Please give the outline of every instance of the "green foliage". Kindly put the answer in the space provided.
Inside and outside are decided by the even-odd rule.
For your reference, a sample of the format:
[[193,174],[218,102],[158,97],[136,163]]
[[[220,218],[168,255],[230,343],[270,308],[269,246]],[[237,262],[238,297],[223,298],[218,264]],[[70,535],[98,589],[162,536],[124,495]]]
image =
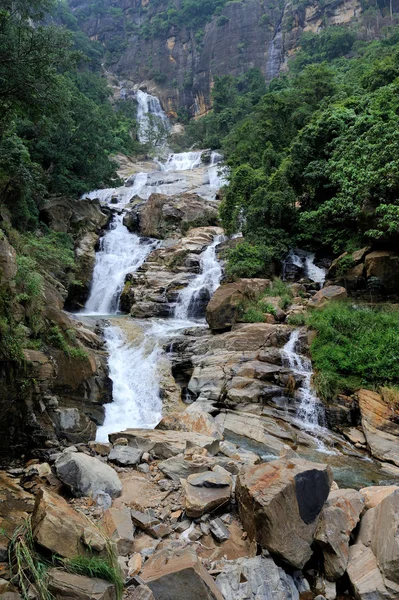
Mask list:
[[250,323],[264,322],[264,312],[261,310],[255,307],[248,307],[245,311],[240,320],[243,322]]
[[304,313],[293,313],[288,316],[287,321],[288,324],[296,327],[300,327],[306,325],[307,323],[307,315]]
[[226,272],[229,278],[233,279],[243,277],[260,277],[267,274],[268,269],[271,268],[271,258],[268,254],[267,248],[253,245],[246,241],[244,241],[228,252],[228,263],[226,268]]
[[117,561],[111,561],[109,556],[106,558],[94,556],[77,556],[63,561],[63,566],[68,572],[93,578],[99,578],[110,582],[114,584],[116,591],[118,600],[121,600],[122,596],[123,596],[124,584],[122,573]]
[[311,347],[312,360],[316,375],[315,383],[321,396],[325,399],[331,399],[336,393],[350,393],[362,386],[373,387],[399,385],[399,364],[398,359],[399,337],[399,311],[381,308],[375,309],[347,304],[332,303],[325,308],[313,311],[309,317],[309,327],[317,331],[317,335]]
[[57,326],[52,326],[49,330],[46,335],[46,340],[49,344],[58,348],[64,352],[66,356],[74,359],[87,360],[88,356],[87,352],[80,347],[74,346],[75,340],[73,336],[72,332],[68,331],[64,332]]
[[15,280],[18,292],[16,295],[15,300],[24,306],[25,310],[25,316],[27,324],[35,335],[39,334],[43,326],[43,317],[42,319],[44,285],[43,278],[37,271],[36,260],[27,256],[17,256],[17,263],[18,268]]

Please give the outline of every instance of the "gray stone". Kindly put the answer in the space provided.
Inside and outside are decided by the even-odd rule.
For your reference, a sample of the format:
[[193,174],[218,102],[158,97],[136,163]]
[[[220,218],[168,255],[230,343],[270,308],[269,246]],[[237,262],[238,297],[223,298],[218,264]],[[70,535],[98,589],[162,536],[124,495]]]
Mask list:
[[283,569],[277,566],[270,557],[261,556],[257,556],[253,558],[243,558],[233,561],[226,561],[220,574],[216,579],[216,583],[222,593],[225,600],[299,600],[299,593],[291,576],[285,573]]
[[71,489],[72,493],[77,497],[94,495],[97,491],[102,491],[108,494],[112,497],[120,496],[122,491],[122,485],[116,472],[110,466],[105,464],[98,459],[81,453],[68,453],[62,455],[55,464],[57,475],[62,482]]
[[159,524],[159,521],[151,510],[145,513],[135,510],[131,510],[131,516],[133,523],[141,529],[145,530],[149,528]]
[[231,477],[228,473],[208,472],[203,473],[195,474],[189,476],[187,480],[188,483],[193,486],[198,487],[216,488],[223,487],[231,485]]
[[220,518],[216,518],[209,522],[209,527],[212,534],[216,540],[220,543],[222,543],[228,540],[230,536],[230,532],[223,522]]
[[102,527],[108,536],[116,545],[118,554],[122,556],[132,555],[134,543],[134,528],[131,516],[131,511],[127,506],[122,508],[111,508],[106,511],[101,522]]
[[114,446],[109,455],[109,460],[123,466],[135,466],[140,462],[142,454],[142,450],[132,448],[128,446]]

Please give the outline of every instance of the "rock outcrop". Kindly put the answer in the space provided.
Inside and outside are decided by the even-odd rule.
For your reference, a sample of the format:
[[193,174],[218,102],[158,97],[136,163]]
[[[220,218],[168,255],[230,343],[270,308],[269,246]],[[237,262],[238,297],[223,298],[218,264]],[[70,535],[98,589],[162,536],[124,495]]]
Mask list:
[[314,464],[301,459],[286,459],[247,468],[237,479],[237,498],[239,513],[244,526],[251,539],[255,539],[257,543],[295,568],[302,568],[312,554],[311,546],[313,542],[320,514],[328,497],[332,481],[331,471],[326,465]]
[[85,496],[91,496],[99,492],[104,492],[112,497],[116,497],[120,495],[122,490],[122,486],[118,476],[114,469],[95,458],[82,453],[67,452],[58,458],[55,464],[58,477],[71,491],[76,497]]
[[399,411],[397,407],[384,396],[384,394],[379,394],[370,390],[360,389],[357,394],[361,416],[363,430],[369,447],[372,454],[377,458],[383,461],[391,462],[399,467],[399,447],[398,443],[399,439]]

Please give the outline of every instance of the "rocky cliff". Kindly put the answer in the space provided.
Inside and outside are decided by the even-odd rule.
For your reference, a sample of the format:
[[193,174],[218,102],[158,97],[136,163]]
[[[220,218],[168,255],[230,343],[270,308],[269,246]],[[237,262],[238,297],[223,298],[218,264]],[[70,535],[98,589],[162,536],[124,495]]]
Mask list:
[[329,0],[325,2],[311,0],[303,2],[248,0],[228,2],[219,15],[213,15],[201,29],[180,25],[171,27],[165,16],[170,10],[170,2],[151,0],[105,0],[97,9],[82,0],[70,0],[69,4],[85,32],[93,39],[100,41],[107,51],[107,60],[111,72],[126,79],[160,97],[165,109],[171,114],[182,108],[197,116],[204,114],[210,107],[210,95],[215,77],[229,74],[237,76],[255,67],[263,72],[269,81],[287,67],[287,60],[294,51],[303,32],[317,32],[327,26],[360,24],[357,30],[361,37],[374,37],[383,20],[380,15],[377,26],[368,19],[366,28],[361,0]]

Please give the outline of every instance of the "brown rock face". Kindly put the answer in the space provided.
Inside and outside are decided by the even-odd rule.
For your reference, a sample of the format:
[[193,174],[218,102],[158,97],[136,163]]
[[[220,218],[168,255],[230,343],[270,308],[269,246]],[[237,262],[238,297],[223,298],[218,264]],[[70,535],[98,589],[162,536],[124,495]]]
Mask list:
[[14,278],[17,272],[16,253],[14,249],[8,242],[6,238],[0,238],[0,283],[7,282]]
[[261,546],[296,568],[301,569],[313,553],[311,548],[319,517],[329,493],[332,481],[332,471],[325,465],[313,463],[300,459],[285,459],[248,468],[238,477],[236,494],[240,516],[244,527],[251,539],[255,539]]
[[399,412],[389,401],[380,394],[367,390],[361,389],[358,393],[359,406],[361,413],[363,430],[369,447],[373,455],[381,460],[392,462],[399,467],[399,425],[397,424],[399,417]]
[[101,579],[82,576],[64,572],[58,569],[51,569],[49,573],[49,590],[57,600],[116,600],[116,591],[114,585],[107,581]]
[[206,319],[211,329],[216,330],[223,330],[232,326],[238,319],[240,309],[245,301],[256,299],[262,292],[270,286],[270,280],[264,279],[241,279],[233,283],[222,285],[215,293],[208,304],[206,312]]
[[129,446],[140,449],[144,452],[149,452],[157,457],[166,459],[184,452],[187,442],[205,449],[211,454],[217,454],[219,447],[219,441],[211,437],[192,432],[178,431],[147,430],[141,429],[130,429],[123,432],[112,434],[108,437],[112,443],[119,437],[124,437],[128,439]]
[[223,600],[223,596],[211,577],[207,572],[195,552],[189,550],[171,551],[167,549],[158,553],[146,563],[141,575],[144,580],[153,593],[155,600],[186,600],[191,597],[197,600]]
[[91,555],[91,548],[101,552],[105,547],[105,542],[94,525],[80,513],[71,508],[63,498],[43,488],[37,496],[35,507],[32,517],[32,525],[33,535],[36,542],[50,551],[63,557],[70,558],[79,555]]
[[320,308],[324,306],[331,301],[342,300],[347,298],[347,292],[344,287],[332,285],[333,286],[328,286],[318,291],[309,301],[309,306],[314,307]]
[[372,277],[378,279],[387,293],[399,293],[399,256],[396,252],[388,251],[375,251],[367,255],[365,259],[365,266],[368,278]]

